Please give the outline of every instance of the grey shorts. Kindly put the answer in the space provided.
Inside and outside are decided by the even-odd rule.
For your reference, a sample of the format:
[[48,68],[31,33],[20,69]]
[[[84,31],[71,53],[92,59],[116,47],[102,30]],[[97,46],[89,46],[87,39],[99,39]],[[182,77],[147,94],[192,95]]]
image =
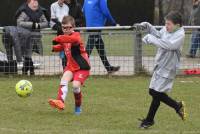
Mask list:
[[175,79],[171,79],[163,77],[155,73],[154,73],[151,79],[150,85],[149,88],[156,90],[154,91],[163,92],[169,92],[172,88],[174,80]]

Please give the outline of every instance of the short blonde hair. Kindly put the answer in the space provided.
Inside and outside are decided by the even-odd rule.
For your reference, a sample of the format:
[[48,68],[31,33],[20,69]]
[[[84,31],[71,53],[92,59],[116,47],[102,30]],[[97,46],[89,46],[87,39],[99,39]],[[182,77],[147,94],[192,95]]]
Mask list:
[[75,19],[71,16],[64,16],[62,22],[62,24],[66,24],[70,23],[74,28],[75,26]]

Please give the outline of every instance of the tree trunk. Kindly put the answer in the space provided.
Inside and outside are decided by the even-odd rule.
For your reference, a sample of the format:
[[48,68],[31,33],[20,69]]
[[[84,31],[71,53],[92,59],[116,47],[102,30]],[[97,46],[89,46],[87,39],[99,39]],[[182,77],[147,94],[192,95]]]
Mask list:
[[188,25],[188,21],[189,21],[188,19],[190,16],[191,11],[192,7],[192,0],[159,0],[159,11],[160,9],[159,15],[160,21],[159,19],[160,24],[164,24],[164,16],[165,16],[171,11],[175,11],[175,10],[180,12],[181,14],[182,12],[183,17],[183,21],[184,25]]

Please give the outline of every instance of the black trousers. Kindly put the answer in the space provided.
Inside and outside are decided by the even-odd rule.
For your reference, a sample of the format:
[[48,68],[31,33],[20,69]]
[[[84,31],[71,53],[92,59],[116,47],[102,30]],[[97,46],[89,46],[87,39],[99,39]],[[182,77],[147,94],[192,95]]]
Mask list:
[[30,58],[24,57],[24,61],[22,71],[23,74],[27,74],[28,72],[29,71],[30,71],[30,75],[34,75],[35,74],[34,69],[33,61],[32,58]]
[[112,68],[108,60],[106,55],[104,43],[100,34],[95,34],[93,35],[89,35],[87,43],[86,50],[89,56],[91,55],[92,51],[94,48],[95,46],[97,50],[103,64],[107,71],[110,71]]
[[180,108],[180,107],[178,103],[179,102],[177,102],[171,98],[165,93],[161,93],[156,91],[153,89],[149,89],[149,93],[152,97],[152,101],[150,106],[148,114],[146,118],[146,120],[151,122],[152,120],[153,122],[156,113],[160,105],[160,102],[162,102],[172,108],[175,109],[176,113]]

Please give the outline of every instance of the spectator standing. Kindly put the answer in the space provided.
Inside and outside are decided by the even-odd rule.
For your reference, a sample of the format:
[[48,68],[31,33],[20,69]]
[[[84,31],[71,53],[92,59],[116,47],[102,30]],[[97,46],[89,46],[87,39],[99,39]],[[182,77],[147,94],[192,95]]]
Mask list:
[[[63,34],[61,26],[61,23],[64,16],[68,16],[69,14],[69,9],[68,5],[65,4],[65,0],[59,0],[51,4],[51,21],[50,25],[53,30],[57,30],[57,35],[61,35]],[[60,57],[62,61],[63,70],[65,68],[66,64],[66,57],[64,51],[61,51],[60,53]]]
[[[27,0],[25,4],[24,4],[17,10],[16,15],[17,22],[17,26],[22,28],[32,33],[27,37],[26,33],[28,32],[21,33],[22,35],[20,36],[26,36],[26,41],[24,46],[22,46],[23,52],[24,61],[22,70],[23,74],[27,75],[28,73],[28,71],[30,71],[30,75],[34,75],[35,74],[34,69],[32,57],[32,53],[33,49],[34,48],[33,43],[35,39],[37,40],[36,42],[41,44],[42,46],[41,39],[40,29],[48,27],[48,22],[46,16],[45,18],[44,8],[40,7],[38,1],[39,0]],[[37,45],[36,47],[38,47]],[[40,47],[42,47],[41,45]]]
[[[86,27],[101,27],[105,26],[106,21],[108,21],[114,26],[116,26],[116,22],[111,15],[107,5],[107,0],[86,0],[84,1],[83,10],[86,21]],[[106,55],[104,43],[101,36],[101,31],[99,30],[96,31],[92,30],[90,35],[89,35],[87,44],[86,48],[88,55],[90,55],[95,45],[102,62],[108,73],[112,73],[118,71],[120,68],[120,66],[111,66],[108,60]],[[92,33],[93,32],[95,33]]]
[[69,15],[73,17],[75,19],[76,27],[83,27],[84,25],[84,19],[83,15],[82,8],[81,4],[76,0],[65,0],[69,8]]
[[57,30],[58,34],[57,32],[58,35],[64,34],[62,32],[61,26],[61,22],[64,16],[68,16],[69,14],[69,7],[65,4],[65,0],[57,0],[57,1],[51,4],[51,9],[50,7],[51,15],[51,21],[50,25],[52,29]]
[[[192,32],[191,44],[189,54],[186,56],[189,58],[194,58],[196,57],[196,53],[198,49],[199,47],[200,49],[200,29],[198,29]],[[191,14],[190,21],[190,25],[195,26],[200,26],[200,0],[193,0],[193,8]]]

